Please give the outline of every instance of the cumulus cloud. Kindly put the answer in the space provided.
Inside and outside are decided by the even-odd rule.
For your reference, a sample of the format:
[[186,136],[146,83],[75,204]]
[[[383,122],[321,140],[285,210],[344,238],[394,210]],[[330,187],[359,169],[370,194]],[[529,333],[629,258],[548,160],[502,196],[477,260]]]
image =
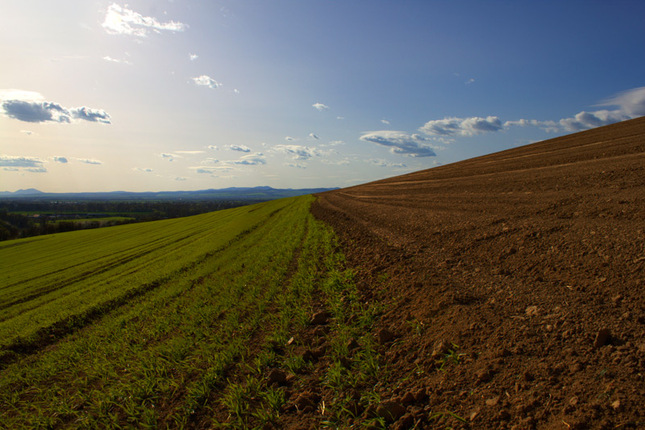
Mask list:
[[613,110],[603,109],[590,112],[582,111],[571,117],[563,118],[558,121],[543,121],[522,119],[515,121],[508,121],[504,123],[504,127],[517,126],[535,126],[543,128],[547,131],[561,131],[576,132],[622,121],[642,116],[645,116],[645,87],[640,87],[622,92],[615,96],[608,99],[597,105],[598,106],[617,107]]
[[645,116],[645,87],[641,87],[622,92],[617,95],[602,102],[597,106],[614,106],[618,108],[611,110],[604,109],[591,112],[582,111],[570,118],[564,118],[559,121],[559,125],[567,131],[575,132],[610,124],[642,116]]
[[215,145],[209,145],[207,148],[210,150],[218,150],[218,147]]
[[386,125],[390,125],[390,121],[385,119],[382,119],[381,122],[382,123]]
[[307,160],[315,156],[320,156],[321,152],[315,148],[299,145],[277,145],[273,147],[274,150],[291,156],[293,160]]
[[328,110],[329,108],[328,106],[322,103],[316,102],[318,103],[315,103],[311,106],[313,107],[319,111],[321,111]]
[[156,18],[144,16],[126,7],[122,7],[114,3],[108,7],[102,27],[110,34],[115,34],[128,35],[140,37],[147,37],[150,31],[158,32],[165,31],[171,31],[176,32],[184,31],[188,26],[183,23],[175,21],[171,21],[163,23],[158,21]]
[[58,162],[64,164],[68,163],[68,159],[65,157],[60,156],[56,156],[53,158],[55,162]]
[[309,137],[316,140],[319,140],[319,138],[316,134],[312,133],[311,134],[310,132]]
[[296,141],[297,139],[293,137],[289,136],[286,136],[285,139],[287,141]]
[[163,159],[165,159],[171,162],[177,157],[175,154],[169,153],[161,153],[160,156]]
[[199,56],[196,54],[194,54],[190,53],[189,56],[190,61],[195,61]]
[[248,147],[244,145],[229,145],[227,148],[233,151],[237,151],[247,153],[251,152],[251,149]]
[[360,140],[388,147],[392,153],[397,154],[405,155],[413,157],[423,157],[436,156],[431,140],[418,134],[410,134],[400,131],[383,130],[379,131],[374,131],[366,133],[360,136]]
[[103,110],[90,108],[84,106],[73,108],[66,108],[56,102],[46,101],[39,93],[19,90],[0,90],[0,105],[5,115],[11,118],[25,122],[36,123],[47,122],[70,123],[75,120],[79,120],[109,124],[112,122],[109,114]]
[[196,85],[201,86],[205,86],[212,89],[216,89],[222,86],[223,85],[207,75],[200,75],[202,76],[192,78],[192,80]]
[[111,123],[110,115],[103,110],[99,109],[94,109],[86,107],[70,108],[70,112],[73,118],[93,122],[97,122],[109,124]]
[[427,122],[418,130],[429,135],[452,136],[471,136],[487,132],[499,131],[503,129],[503,125],[500,119],[496,116],[489,116],[485,118],[479,117],[460,118],[452,117],[436,120],[432,120]]
[[233,164],[240,165],[262,165],[266,164],[266,160],[262,153],[258,153],[256,154],[251,154],[243,156],[238,160],[233,161]]

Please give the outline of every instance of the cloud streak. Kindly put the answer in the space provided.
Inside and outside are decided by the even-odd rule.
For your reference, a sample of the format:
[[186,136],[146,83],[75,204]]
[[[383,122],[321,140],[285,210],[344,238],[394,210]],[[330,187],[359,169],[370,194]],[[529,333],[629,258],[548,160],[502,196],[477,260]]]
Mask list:
[[412,157],[426,157],[437,156],[433,149],[432,140],[418,134],[411,134],[401,131],[382,130],[380,131],[371,131],[360,136],[360,140],[367,142],[376,144],[390,148],[390,151],[395,154],[406,155]]
[[0,168],[6,171],[15,171],[13,172],[25,171],[35,173],[44,173],[48,171],[44,166],[44,162],[38,158],[32,157],[16,156],[0,155]]
[[428,135],[451,136],[471,136],[489,132],[499,131],[503,129],[503,125],[500,119],[495,116],[489,116],[485,118],[479,117],[460,118],[454,117],[450,117],[438,120],[432,120],[427,122],[418,130]]
[[289,155],[294,160],[308,160],[316,156],[321,156],[322,154],[318,149],[310,147],[299,145],[276,145],[272,148],[276,151]]
[[169,21],[164,23],[160,22],[154,17],[148,17],[127,8],[113,3],[107,9],[105,18],[102,25],[107,33],[117,35],[127,35],[145,38],[149,35],[150,31],[158,32],[165,31],[180,32],[185,30],[188,26],[183,23],[175,21]]

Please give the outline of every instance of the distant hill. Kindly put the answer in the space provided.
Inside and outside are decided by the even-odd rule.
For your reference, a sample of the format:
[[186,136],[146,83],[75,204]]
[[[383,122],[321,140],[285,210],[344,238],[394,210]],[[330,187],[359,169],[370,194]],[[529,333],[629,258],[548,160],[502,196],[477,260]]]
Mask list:
[[0,199],[28,199],[51,200],[97,200],[130,201],[134,200],[157,201],[191,200],[196,201],[229,199],[254,201],[269,200],[318,193],[335,189],[331,188],[283,189],[277,189],[267,186],[259,186],[257,187],[232,187],[220,189],[210,189],[194,191],[171,191],[149,192],[126,192],[122,191],[87,193],[46,193],[33,188],[11,192],[0,192]]

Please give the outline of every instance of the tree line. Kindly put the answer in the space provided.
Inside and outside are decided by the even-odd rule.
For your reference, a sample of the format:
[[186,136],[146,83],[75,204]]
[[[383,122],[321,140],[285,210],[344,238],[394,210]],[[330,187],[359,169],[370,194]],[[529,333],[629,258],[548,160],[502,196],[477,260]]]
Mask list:
[[[177,201],[46,201],[21,199],[0,201],[0,241],[91,228],[95,228],[128,223],[149,221],[189,216],[252,204],[260,201],[238,200]],[[108,217],[113,219],[99,220]]]

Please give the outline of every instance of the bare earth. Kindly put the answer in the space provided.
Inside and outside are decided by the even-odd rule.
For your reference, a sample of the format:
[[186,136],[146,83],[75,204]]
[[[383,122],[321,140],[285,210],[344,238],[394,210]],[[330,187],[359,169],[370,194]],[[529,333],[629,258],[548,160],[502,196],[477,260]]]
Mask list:
[[405,406],[405,414],[392,423],[392,428],[419,428],[528,429],[645,428],[645,117],[399,177],[321,194],[312,208],[313,214],[331,224],[339,235],[350,266],[356,268],[364,300],[382,302],[385,310],[379,321],[379,330],[389,330],[395,337],[383,336],[381,346],[385,364],[380,398]]

